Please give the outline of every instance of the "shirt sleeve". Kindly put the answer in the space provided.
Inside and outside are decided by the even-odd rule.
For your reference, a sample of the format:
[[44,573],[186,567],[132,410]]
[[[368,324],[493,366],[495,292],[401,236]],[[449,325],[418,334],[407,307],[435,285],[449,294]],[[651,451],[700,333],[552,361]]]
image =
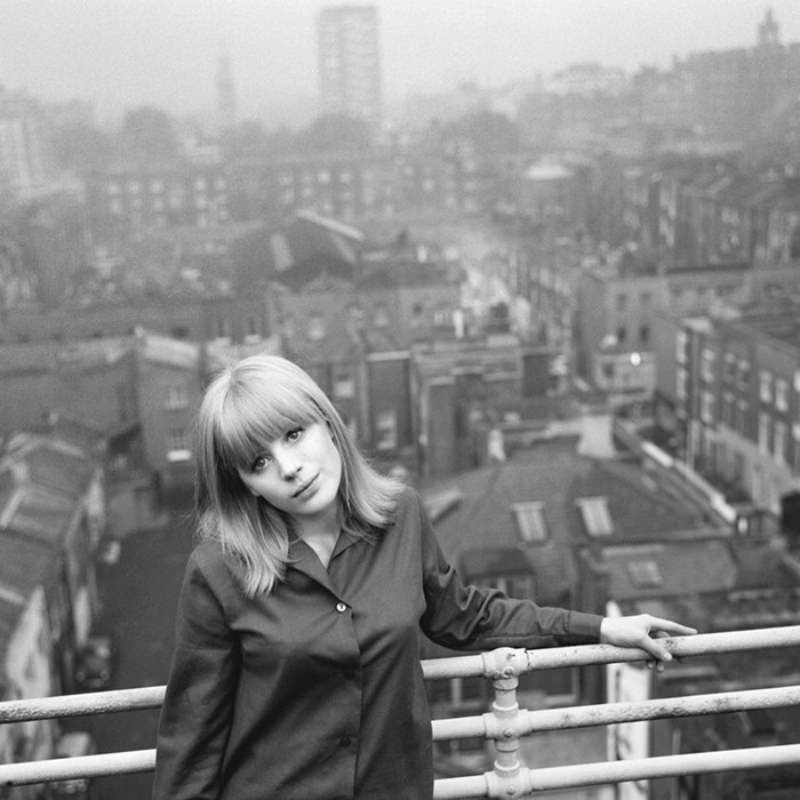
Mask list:
[[442,551],[422,503],[417,500],[422,546],[423,574],[426,609],[420,622],[425,634],[436,643],[452,649],[490,649],[503,646],[534,648],[599,642],[602,616],[554,607],[539,606],[534,601],[510,598],[499,590],[465,585]]
[[176,643],[164,701],[159,720],[153,800],[218,800],[220,789],[220,775],[232,717],[239,674],[239,648],[235,635],[226,624],[222,606],[199,564],[195,551],[188,563],[181,589],[176,624]]

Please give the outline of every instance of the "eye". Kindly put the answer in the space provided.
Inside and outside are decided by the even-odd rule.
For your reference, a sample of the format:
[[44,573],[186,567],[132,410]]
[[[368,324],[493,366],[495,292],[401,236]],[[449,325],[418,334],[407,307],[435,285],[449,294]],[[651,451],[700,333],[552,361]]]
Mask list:
[[289,430],[286,434],[286,439],[290,442],[294,442],[301,438],[304,431],[303,427],[299,427]]
[[250,468],[251,472],[256,473],[260,472],[267,468],[271,461],[270,457],[266,455],[262,454],[256,457],[253,461]]

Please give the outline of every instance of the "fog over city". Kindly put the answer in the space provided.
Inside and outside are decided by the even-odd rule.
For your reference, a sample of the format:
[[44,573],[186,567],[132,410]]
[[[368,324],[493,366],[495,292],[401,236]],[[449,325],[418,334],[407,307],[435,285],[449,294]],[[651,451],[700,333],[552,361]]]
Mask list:
[[[310,797],[299,783],[272,791],[268,780],[320,771],[336,782],[312,797],[393,798],[378,787],[427,780],[431,753],[436,797],[521,797],[535,786],[538,800],[797,800],[800,727],[800,0],[0,0],[0,799],[5,800],[140,800],[151,796],[158,716],[178,719],[172,700],[201,713],[177,776],[227,783],[220,789],[186,787],[182,797]],[[226,366],[263,355],[283,357],[305,370],[332,402],[275,388],[280,421],[265,422],[274,408],[237,383],[225,401],[207,387]],[[451,661],[449,649],[508,643],[515,647]],[[248,452],[220,454],[208,431],[219,429]],[[251,748],[240,733],[263,729],[281,743]],[[163,696],[173,662],[188,683]],[[259,683],[265,673],[287,676],[286,690]],[[376,471],[364,469],[347,444],[350,439]],[[254,410],[254,431],[235,417]],[[398,663],[414,682],[391,678]],[[671,655],[655,670],[641,662]]]
[[[242,117],[260,119],[269,124],[307,122],[314,115],[318,91],[314,31],[321,0],[201,0],[3,0],[0,33],[0,82],[8,89],[25,89],[44,99],[61,100],[77,98],[93,101],[100,122],[118,117],[126,107],[145,104],[160,106],[173,113],[208,112],[214,105],[213,83],[219,51],[230,56]],[[800,41],[800,14],[795,0],[448,0],[379,0],[380,40],[386,104],[398,104],[408,92],[448,91],[464,80],[491,87],[548,74],[575,62],[590,61],[631,71],[644,64],[667,68],[674,56],[682,57],[691,52],[752,46],[757,24],[768,7],[780,22],[783,41]]]

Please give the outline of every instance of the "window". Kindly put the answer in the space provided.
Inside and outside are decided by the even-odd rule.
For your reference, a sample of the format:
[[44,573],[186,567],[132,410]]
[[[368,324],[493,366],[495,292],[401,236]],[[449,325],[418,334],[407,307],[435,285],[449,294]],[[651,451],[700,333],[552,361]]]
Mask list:
[[434,312],[434,326],[443,327],[452,325],[452,309],[445,307],[439,307]]
[[543,513],[543,503],[532,501],[512,504],[511,509],[512,516],[516,526],[519,537],[523,543],[545,543],[549,538],[549,533]]
[[353,374],[350,369],[341,367],[336,367],[334,372],[333,385],[333,394],[336,399],[351,399],[355,397],[355,383]]
[[750,364],[745,360],[740,360],[738,364],[737,382],[740,389],[745,390],[749,388],[750,380]]
[[735,406],[733,394],[729,392],[724,392],[722,396],[721,411],[721,422],[725,425],[731,428],[735,428]]
[[613,532],[613,525],[607,505],[607,499],[604,497],[587,497],[576,500],[587,532],[591,537],[606,536],[610,536]]
[[732,353],[727,352],[724,356],[723,367],[723,381],[730,383],[734,383],[736,376],[736,356]]
[[221,318],[217,318],[215,327],[216,329],[216,339],[228,340],[230,336],[230,332],[228,322],[227,320]]
[[648,310],[650,307],[652,299],[652,294],[648,291],[642,291],[639,296],[639,300],[640,306],[642,310]]
[[775,391],[774,396],[775,406],[778,411],[785,412],[788,410],[788,381],[783,378],[776,378],[774,386]]
[[760,400],[764,403],[772,403],[772,374],[766,370],[761,370],[759,374],[759,394]]
[[735,430],[743,436],[747,436],[747,424],[746,424],[748,409],[748,405],[746,401],[740,399],[737,404],[737,417],[735,425]]
[[616,310],[619,312],[625,312],[627,305],[627,296],[624,294],[617,294],[615,300]]
[[681,368],[679,368],[676,374],[676,396],[678,400],[683,401],[687,400],[687,374],[685,370]]
[[379,412],[376,416],[376,448],[381,451],[392,450],[397,448],[398,440],[398,427],[397,412],[392,409]]
[[616,339],[618,344],[622,344],[626,341],[627,335],[627,331],[625,326],[618,326],[616,333]]
[[386,327],[389,323],[389,314],[386,305],[382,303],[378,303],[375,308],[374,317],[374,323],[376,327]]
[[167,388],[167,397],[166,406],[170,409],[179,409],[187,407],[188,403],[188,397],[187,388],[185,382],[181,382],[172,385]]
[[645,345],[649,343],[650,339],[650,326],[647,324],[642,324],[639,328],[639,339],[641,344]]
[[786,463],[787,426],[784,422],[775,420],[773,434],[773,454],[776,462],[782,465]]
[[686,331],[681,330],[677,332],[676,341],[676,361],[680,364],[687,364],[688,337]]
[[704,381],[709,382],[713,382],[715,375],[715,368],[716,354],[711,348],[703,348],[701,356],[701,376]]
[[768,414],[761,412],[758,417],[758,446],[761,453],[770,454],[770,443],[771,421]]
[[188,438],[186,428],[170,428],[168,432],[167,443],[167,461],[173,463],[187,461],[191,458],[191,452],[188,446]]
[[325,323],[321,314],[317,313],[313,313],[309,318],[308,327],[308,337],[313,341],[321,341],[325,336]]
[[704,390],[701,394],[701,401],[700,416],[702,421],[707,424],[713,424],[714,420],[714,397],[713,393]]

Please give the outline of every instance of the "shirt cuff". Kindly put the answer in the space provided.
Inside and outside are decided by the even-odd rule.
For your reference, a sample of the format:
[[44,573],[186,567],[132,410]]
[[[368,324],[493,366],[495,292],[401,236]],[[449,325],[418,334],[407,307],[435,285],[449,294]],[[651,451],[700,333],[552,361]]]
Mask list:
[[568,626],[570,638],[574,637],[584,640],[588,643],[598,643],[600,640],[600,628],[603,617],[599,615],[571,610],[569,614]]

